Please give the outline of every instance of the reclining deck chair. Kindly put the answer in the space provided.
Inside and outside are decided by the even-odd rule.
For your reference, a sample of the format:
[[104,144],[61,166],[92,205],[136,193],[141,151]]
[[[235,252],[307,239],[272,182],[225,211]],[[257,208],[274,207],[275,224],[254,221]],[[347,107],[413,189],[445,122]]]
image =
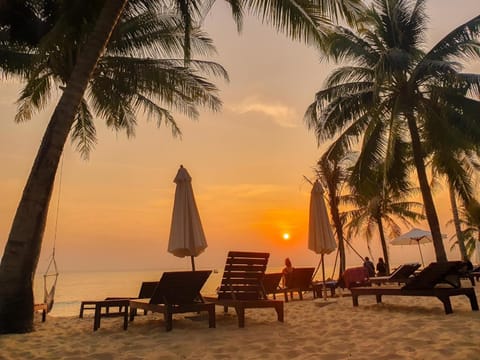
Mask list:
[[400,266],[389,276],[384,276],[372,277],[369,279],[372,284],[393,283],[406,283],[410,277],[414,275],[415,271],[420,267],[420,263],[407,263]]
[[228,254],[222,280],[217,297],[205,298],[207,301],[211,301],[220,306],[224,306],[224,311],[227,312],[229,307],[233,307],[237,313],[239,327],[243,328],[245,325],[245,309],[250,308],[267,308],[271,307],[275,309],[278,321],[283,322],[284,315],[283,308],[283,301],[267,299],[262,281],[264,277],[270,253],[244,252],[231,251]]
[[312,279],[315,269],[314,267],[308,267],[306,268],[294,268],[292,272],[289,275],[286,282],[286,287],[282,289],[285,298],[285,302],[288,302],[288,293],[290,293],[290,297],[293,301],[293,293],[298,292],[300,300],[303,300],[303,291],[312,291]]
[[465,295],[470,301],[472,311],[478,311],[479,309],[475,292],[473,288],[461,288],[460,275],[459,271],[462,265],[461,261],[450,261],[452,262],[432,263],[414,277],[408,280],[403,287],[396,286],[355,287],[350,289],[352,294],[353,306],[358,306],[358,297],[362,295],[375,295],[377,303],[380,303],[383,295],[402,296],[429,296],[436,297],[443,303],[444,307],[445,313],[449,314],[453,312],[450,299],[451,296]]
[[130,300],[130,321],[133,321],[137,313],[137,309],[142,309],[148,311],[164,313],[166,331],[172,330],[173,326],[173,314],[177,313],[198,312],[207,311],[209,316],[209,328],[215,328],[215,305],[212,303],[205,303],[200,295],[200,291],[211,273],[211,271],[185,271],[181,272],[164,272],[150,299],[138,299]]
[[274,299],[276,298],[276,294],[279,293],[283,293],[283,291],[280,287],[280,282],[282,278],[283,274],[281,273],[268,273],[266,274],[265,274],[262,281],[263,285],[263,288],[267,296],[271,294],[272,294]]

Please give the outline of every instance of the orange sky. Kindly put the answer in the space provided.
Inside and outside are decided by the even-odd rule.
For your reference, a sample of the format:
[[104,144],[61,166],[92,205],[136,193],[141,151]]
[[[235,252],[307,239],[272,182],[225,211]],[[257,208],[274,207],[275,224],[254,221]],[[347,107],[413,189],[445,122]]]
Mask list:
[[[291,256],[294,265],[316,265],[319,257],[307,249],[308,204],[311,187],[302,176],[313,177],[312,169],[321,152],[312,133],[308,132],[303,123],[303,114],[332,65],[321,64],[314,50],[291,42],[251,17],[246,19],[243,33],[239,36],[224,6],[219,3],[206,23],[206,29],[214,40],[219,53],[217,59],[229,72],[231,83],[219,83],[224,106],[220,114],[203,113],[198,123],[179,117],[183,139],[172,139],[168,128],[156,129],[154,122],[139,121],[136,138],[129,140],[122,134],[116,134],[97,123],[99,143],[88,162],[83,161],[68,142],[65,150],[57,236],[57,260],[62,270],[102,269],[189,268],[189,260],[175,257],[166,252],[175,186],[173,179],[180,164],[184,165],[192,176],[195,195],[209,246],[196,260],[198,267],[221,268],[228,250],[257,250],[271,252],[271,266],[280,266],[286,256]],[[27,124],[14,124],[15,102],[18,95],[19,85],[11,81],[2,83],[0,105],[3,115],[0,127],[0,245],[2,252],[18,202],[52,108],[47,109]],[[429,42],[435,41],[451,29],[480,12],[479,0],[429,0],[428,9],[430,20]],[[52,201],[39,271],[43,271],[53,243],[57,198],[56,191]],[[418,259],[418,250],[414,247],[390,247],[393,263]],[[436,197],[442,230],[450,236],[454,230],[445,226],[449,218],[449,206],[443,193]],[[423,249],[426,262],[434,259],[432,246],[426,244]],[[355,239],[352,244],[363,254],[368,255],[361,240]],[[361,261],[351,252],[347,262],[354,266]],[[375,239],[372,244],[374,257],[382,256]],[[480,64],[469,64],[469,70],[480,72]],[[292,238],[286,242],[281,236],[287,231]],[[327,264],[333,264],[334,254],[327,257]],[[458,251],[453,251],[451,259],[458,257]]]

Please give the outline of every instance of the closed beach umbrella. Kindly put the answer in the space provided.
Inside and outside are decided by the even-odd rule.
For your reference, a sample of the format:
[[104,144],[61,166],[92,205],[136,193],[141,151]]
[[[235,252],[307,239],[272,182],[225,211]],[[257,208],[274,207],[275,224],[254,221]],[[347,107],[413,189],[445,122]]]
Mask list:
[[[423,267],[424,265],[423,255],[421,249],[420,244],[423,244],[432,242],[432,237],[431,232],[421,229],[413,228],[405,234],[403,234],[391,241],[391,245],[417,245],[420,253],[422,263]],[[446,235],[442,234],[442,237],[446,237]]]
[[186,169],[181,165],[174,180],[176,187],[170,234],[168,248],[169,252],[178,257],[191,256],[192,271],[195,271],[195,267],[194,258],[204,251],[207,245],[199,214],[194,197],[191,181],[192,179]]
[[323,196],[324,192],[323,188],[318,180],[314,184],[311,192],[309,218],[308,248],[318,254],[321,254],[322,273],[324,288],[324,296],[326,299],[325,273],[324,260],[324,255],[333,252],[337,247],[330,224]]

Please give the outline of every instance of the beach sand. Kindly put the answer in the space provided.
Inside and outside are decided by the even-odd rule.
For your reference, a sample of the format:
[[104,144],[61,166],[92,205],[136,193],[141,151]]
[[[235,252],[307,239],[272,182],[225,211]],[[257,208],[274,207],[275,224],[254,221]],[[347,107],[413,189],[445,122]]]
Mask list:
[[122,318],[102,318],[100,330],[93,332],[93,314],[88,314],[82,319],[75,317],[48,317],[45,323],[40,323],[40,314],[36,319],[36,331],[31,333],[0,336],[0,359],[245,359],[402,359],[480,359],[480,312],[472,312],[467,297],[452,297],[453,314],[446,315],[441,302],[435,298],[419,297],[384,297],[382,304],[375,304],[375,296],[359,297],[359,307],[353,307],[351,297],[347,296],[324,299],[312,299],[311,293],[306,293],[303,301],[296,300],[285,303],[285,323],[277,322],[274,309],[246,309],[246,328],[237,328],[237,318],[232,309],[225,315],[222,307],[217,307],[217,327],[210,330],[205,316],[193,314],[174,315],[173,331],[165,332],[163,317],[158,314],[137,316],[126,332],[122,330]]

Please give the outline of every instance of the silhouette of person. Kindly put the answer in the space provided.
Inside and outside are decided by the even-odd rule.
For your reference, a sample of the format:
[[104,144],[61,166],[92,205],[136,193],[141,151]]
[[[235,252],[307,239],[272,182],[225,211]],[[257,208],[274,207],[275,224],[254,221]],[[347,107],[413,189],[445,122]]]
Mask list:
[[377,276],[386,276],[387,274],[387,270],[386,265],[382,257],[379,257],[378,262],[376,266]]
[[283,277],[282,276],[282,281],[283,287],[288,287],[290,284],[290,280],[291,274],[293,271],[293,267],[291,262],[289,258],[286,258],[285,261],[285,266],[282,271]]
[[374,277],[375,275],[375,266],[372,261],[370,261],[369,257],[365,257],[363,266],[367,269],[369,277]]

